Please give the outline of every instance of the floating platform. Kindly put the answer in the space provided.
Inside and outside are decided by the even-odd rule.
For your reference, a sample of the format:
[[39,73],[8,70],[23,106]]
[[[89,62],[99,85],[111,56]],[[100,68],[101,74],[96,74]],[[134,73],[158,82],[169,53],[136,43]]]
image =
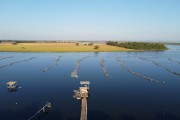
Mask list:
[[17,88],[18,84],[17,86],[17,81],[9,81],[9,82],[5,84],[7,84],[7,88],[10,89],[12,89]]

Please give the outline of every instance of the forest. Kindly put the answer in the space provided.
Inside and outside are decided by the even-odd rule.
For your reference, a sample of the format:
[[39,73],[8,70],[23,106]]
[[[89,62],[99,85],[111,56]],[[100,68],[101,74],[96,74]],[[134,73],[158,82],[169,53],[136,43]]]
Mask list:
[[139,50],[167,50],[167,48],[164,44],[160,43],[146,42],[117,42],[110,41],[106,42],[107,45],[116,46],[130,49]]

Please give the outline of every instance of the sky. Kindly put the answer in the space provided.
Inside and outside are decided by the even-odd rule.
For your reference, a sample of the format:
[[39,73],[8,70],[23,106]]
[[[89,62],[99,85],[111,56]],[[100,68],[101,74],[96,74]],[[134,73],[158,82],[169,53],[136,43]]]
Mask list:
[[180,0],[0,0],[0,40],[67,40],[109,40],[132,41],[180,41]]

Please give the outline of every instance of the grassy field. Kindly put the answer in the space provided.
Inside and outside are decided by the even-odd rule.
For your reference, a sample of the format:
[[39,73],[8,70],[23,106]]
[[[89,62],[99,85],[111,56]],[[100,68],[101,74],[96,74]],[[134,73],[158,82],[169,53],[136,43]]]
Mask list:
[[[94,44],[91,46],[85,45],[80,43],[77,47],[75,43],[19,43],[16,45],[14,45],[10,43],[0,43],[0,52],[107,52],[124,51],[132,51],[134,50],[119,47],[106,45],[107,44]],[[100,47],[98,49],[94,49],[94,46],[97,45]]]

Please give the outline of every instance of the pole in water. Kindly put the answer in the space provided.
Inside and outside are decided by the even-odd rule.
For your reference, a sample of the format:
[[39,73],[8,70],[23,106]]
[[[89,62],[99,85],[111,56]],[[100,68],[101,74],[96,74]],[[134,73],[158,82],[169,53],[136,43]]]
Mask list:
[[52,107],[50,102],[47,101],[46,105],[45,105],[33,115],[27,120],[31,120],[37,117],[37,116],[40,117],[38,115],[41,113],[49,113]]

